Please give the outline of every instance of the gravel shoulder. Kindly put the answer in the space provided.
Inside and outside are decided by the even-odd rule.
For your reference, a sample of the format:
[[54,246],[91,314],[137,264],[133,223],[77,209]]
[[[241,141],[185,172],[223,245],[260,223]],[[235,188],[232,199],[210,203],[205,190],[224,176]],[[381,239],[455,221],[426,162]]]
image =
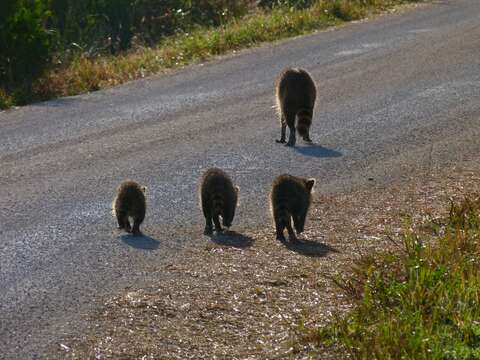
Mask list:
[[100,310],[84,315],[90,328],[83,336],[62,339],[50,348],[50,356],[76,359],[93,358],[185,359],[190,358],[304,358],[320,352],[323,358],[335,358],[335,354],[327,353],[299,344],[298,339],[303,325],[320,326],[331,320],[333,315],[345,313],[351,306],[331,279],[350,273],[354,260],[363,254],[375,251],[395,251],[397,240],[402,233],[408,220],[412,227],[426,224],[445,215],[450,199],[461,199],[465,195],[480,192],[480,166],[471,163],[447,169],[438,170],[396,183],[388,188],[373,185],[364,190],[329,196],[315,195],[304,237],[299,245],[286,246],[275,240],[272,227],[233,232],[213,238],[199,237],[180,259],[163,267],[162,271],[171,275],[145,288],[138,289],[130,288],[107,299]]

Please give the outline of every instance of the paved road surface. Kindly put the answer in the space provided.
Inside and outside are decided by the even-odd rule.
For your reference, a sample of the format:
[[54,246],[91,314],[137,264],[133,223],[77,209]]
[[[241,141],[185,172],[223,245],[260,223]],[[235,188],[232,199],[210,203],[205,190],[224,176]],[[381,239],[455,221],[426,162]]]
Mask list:
[[[368,177],[382,185],[432,168],[479,157],[480,144],[480,0],[443,1],[398,15],[390,15],[338,29],[251,50],[201,66],[194,66],[171,74],[138,81],[110,90],[33,105],[0,114],[0,358],[34,358],[40,356],[44,345],[81,327],[82,314],[95,305],[103,294],[167,275],[156,272],[159,264],[172,260],[194,235],[201,233],[203,225],[197,202],[197,179],[207,167],[218,166],[227,170],[241,187],[241,203],[234,225],[238,229],[270,223],[268,216],[267,193],[273,178],[283,172],[317,177],[317,192],[338,192],[369,185]],[[308,68],[318,84],[319,96],[313,127],[314,145],[308,146],[299,141],[295,149],[286,148],[274,142],[279,135],[273,96],[273,80],[283,68],[290,65]],[[115,220],[108,214],[114,189],[124,178],[133,178],[149,187],[149,208],[144,228],[149,237],[136,241],[115,231]],[[209,241],[197,236],[193,241]]]

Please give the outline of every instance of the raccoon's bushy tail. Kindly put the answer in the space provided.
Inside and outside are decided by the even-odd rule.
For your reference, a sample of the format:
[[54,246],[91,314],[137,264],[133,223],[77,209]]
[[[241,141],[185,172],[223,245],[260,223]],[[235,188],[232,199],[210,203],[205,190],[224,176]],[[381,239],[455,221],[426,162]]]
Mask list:
[[212,209],[213,209],[215,213],[222,213],[222,211],[224,207],[224,197],[220,194],[214,194],[212,198]]
[[312,121],[312,115],[311,111],[305,110],[300,110],[297,114],[297,122],[296,126],[298,134],[303,137],[307,135]]
[[280,199],[276,205],[275,206],[275,219],[278,225],[288,226],[286,225],[288,225],[290,221],[291,215],[288,205],[288,201]]

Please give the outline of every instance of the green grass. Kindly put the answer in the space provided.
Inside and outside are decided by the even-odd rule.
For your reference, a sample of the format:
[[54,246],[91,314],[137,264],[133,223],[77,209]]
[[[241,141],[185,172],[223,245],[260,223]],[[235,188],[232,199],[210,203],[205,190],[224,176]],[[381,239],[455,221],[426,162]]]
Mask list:
[[1,88],[0,89],[0,110],[9,108],[14,105],[14,99]]
[[218,28],[199,28],[189,33],[180,34],[166,39],[155,48],[147,48],[143,47],[119,56],[103,56],[90,58],[79,56],[51,70],[33,84],[31,94],[15,93],[3,95],[0,88],[0,108],[5,108],[14,104],[20,105],[34,101],[43,100],[64,96],[74,95],[106,88],[173,68],[204,61],[218,55],[244,48],[252,47],[264,42],[268,42],[308,33],[347,21],[363,18],[369,14],[407,3],[420,2],[422,0],[319,0],[308,9],[281,8],[265,11],[258,9],[249,15],[232,21]]
[[447,222],[433,238],[411,232],[404,237],[403,251],[400,255],[394,253],[364,257],[359,263],[353,276],[340,284],[355,303],[355,309],[344,317],[339,317],[326,328],[305,330],[304,341],[318,345],[344,350],[354,359],[480,359],[480,200],[467,200],[459,205],[452,205]]

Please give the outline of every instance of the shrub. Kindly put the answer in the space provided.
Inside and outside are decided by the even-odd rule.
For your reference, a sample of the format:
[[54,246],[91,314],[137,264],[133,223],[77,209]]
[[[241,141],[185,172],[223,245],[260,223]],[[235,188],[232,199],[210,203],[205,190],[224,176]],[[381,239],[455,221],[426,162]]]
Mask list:
[[12,98],[1,88],[0,89],[0,110],[7,109],[11,107],[14,103]]
[[53,36],[45,27],[45,23],[49,16],[45,2],[41,0],[8,0],[2,2],[0,12],[0,84],[7,90],[20,87],[20,92],[29,91],[32,81],[41,75],[50,62],[53,49]]

